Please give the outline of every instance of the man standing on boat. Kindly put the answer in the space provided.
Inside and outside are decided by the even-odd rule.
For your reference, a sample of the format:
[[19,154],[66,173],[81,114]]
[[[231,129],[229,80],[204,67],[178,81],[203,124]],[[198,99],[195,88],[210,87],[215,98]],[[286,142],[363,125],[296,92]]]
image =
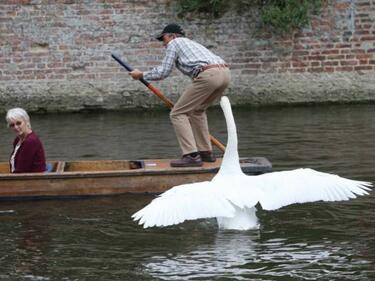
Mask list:
[[178,24],[168,24],[156,38],[161,41],[166,49],[165,57],[160,65],[146,72],[142,72],[136,69],[129,73],[133,79],[138,80],[142,78],[149,81],[162,80],[169,76],[172,70],[174,65],[184,74],[192,78],[192,82],[182,94],[170,112],[170,118],[175,130],[178,141],[183,155],[181,159],[174,160],[170,163],[172,167],[187,167],[202,166],[202,161],[207,162],[215,162],[216,159],[212,152],[212,148],[208,126],[206,110],[215,100],[222,96],[230,81],[230,72],[224,60],[200,44],[185,37],[185,32]]

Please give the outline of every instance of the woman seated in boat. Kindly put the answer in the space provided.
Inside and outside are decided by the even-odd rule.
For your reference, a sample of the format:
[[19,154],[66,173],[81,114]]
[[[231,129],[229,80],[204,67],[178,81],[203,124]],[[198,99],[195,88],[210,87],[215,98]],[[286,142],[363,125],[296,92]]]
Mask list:
[[9,128],[12,128],[16,135],[16,137],[13,143],[13,150],[9,160],[11,173],[21,173],[44,172],[46,171],[46,165],[44,149],[42,143],[37,135],[32,130],[29,116],[25,110],[21,108],[14,108],[7,111],[6,119]]

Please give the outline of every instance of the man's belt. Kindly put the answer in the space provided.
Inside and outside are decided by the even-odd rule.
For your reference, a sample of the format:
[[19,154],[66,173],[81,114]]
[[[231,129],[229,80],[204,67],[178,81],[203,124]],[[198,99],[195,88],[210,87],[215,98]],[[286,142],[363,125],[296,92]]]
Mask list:
[[210,64],[208,65],[202,66],[200,72],[202,72],[208,69],[215,68],[226,68],[229,66],[226,64]]

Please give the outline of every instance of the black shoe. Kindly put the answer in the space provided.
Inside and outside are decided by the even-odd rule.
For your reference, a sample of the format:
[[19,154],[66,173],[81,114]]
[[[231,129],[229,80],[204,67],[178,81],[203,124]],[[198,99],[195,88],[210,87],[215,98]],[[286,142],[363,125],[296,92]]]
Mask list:
[[199,153],[203,162],[215,162],[216,160],[216,158],[212,151],[200,151]]
[[202,160],[199,154],[195,156],[192,156],[188,154],[189,155],[185,155],[180,159],[171,161],[170,164],[173,167],[201,167],[203,164]]

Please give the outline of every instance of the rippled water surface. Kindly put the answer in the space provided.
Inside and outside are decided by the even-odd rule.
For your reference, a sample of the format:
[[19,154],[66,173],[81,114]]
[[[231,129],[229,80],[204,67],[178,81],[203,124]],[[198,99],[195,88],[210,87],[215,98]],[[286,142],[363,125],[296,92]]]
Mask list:
[[[148,203],[154,197],[150,195],[126,195],[73,200],[63,200],[0,202],[0,280],[207,280],[375,280],[375,194],[348,202],[334,203],[315,203],[289,206],[273,212],[259,210],[260,229],[249,231],[222,231],[217,229],[215,220],[200,220],[166,228],[144,230],[130,220],[130,215]],[[304,167],[310,167],[321,171],[335,173],[350,178],[375,182],[375,105],[342,105],[334,106],[283,108],[235,109],[234,113],[238,128],[240,156],[265,156],[272,162],[275,170],[282,170]],[[80,159],[119,159],[168,158],[178,156],[179,152],[167,112],[148,113],[135,112],[127,113],[32,115],[33,128],[43,140],[48,158],[65,160]],[[218,109],[209,112],[210,132],[225,143],[226,139],[226,129],[222,112]],[[0,161],[6,161],[10,153],[13,136],[4,125],[0,129]]]

